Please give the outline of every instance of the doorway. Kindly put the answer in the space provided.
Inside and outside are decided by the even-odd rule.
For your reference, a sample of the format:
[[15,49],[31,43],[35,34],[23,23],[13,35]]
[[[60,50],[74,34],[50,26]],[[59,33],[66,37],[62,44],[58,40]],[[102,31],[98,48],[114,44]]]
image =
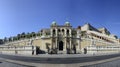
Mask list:
[[59,50],[62,51],[63,51],[63,41],[60,41],[59,44]]

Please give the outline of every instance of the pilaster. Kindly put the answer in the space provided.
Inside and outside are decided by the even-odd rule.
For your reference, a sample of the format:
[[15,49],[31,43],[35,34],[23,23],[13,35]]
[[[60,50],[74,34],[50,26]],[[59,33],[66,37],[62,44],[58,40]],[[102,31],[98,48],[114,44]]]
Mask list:
[[64,43],[64,47],[63,51],[66,51],[67,42],[66,39],[66,29],[64,29],[65,33],[64,31],[65,37]]

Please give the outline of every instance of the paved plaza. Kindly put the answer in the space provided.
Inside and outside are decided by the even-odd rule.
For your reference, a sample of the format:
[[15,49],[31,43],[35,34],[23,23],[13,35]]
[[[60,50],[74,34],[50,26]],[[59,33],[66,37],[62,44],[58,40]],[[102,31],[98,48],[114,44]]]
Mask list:
[[[96,58],[95,55],[93,56],[92,54],[86,54],[88,55],[84,54],[70,55],[65,54],[67,55],[46,55],[30,56],[28,57],[27,55],[23,57],[24,56],[20,55],[20,58],[15,57],[19,55],[14,55],[13,57],[13,54],[11,58],[11,56],[4,55],[0,55],[0,57],[5,56],[1,59],[0,60],[1,61],[3,62],[1,63],[0,64],[0,65],[4,65],[1,67],[8,67],[10,64],[10,67],[35,67],[33,66],[38,67],[87,67],[85,66],[90,67],[92,66],[93,67],[93,65],[99,66],[99,65],[103,64],[102,67],[104,64],[102,63],[107,63],[115,60],[119,60],[120,59],[119,54],[110,55],[108,54],[103,57],[104,58],[100,57],[100,55],[96,55],[98,57],[99,57],[101,58]],[[44,62],[39,59],[43,58],[44,60]],[[51,59],[55,58],[56,57],[58,58],[54,59],[54,61]],[[5,65],[7,62],[7,66]],[[116,63],[117,65],[117,62],[113,62]],[[98,65],[96,65],[97,63]],[[50,58],[47,58],[48,57]],[[46,58],[48,59],[45,59]]]

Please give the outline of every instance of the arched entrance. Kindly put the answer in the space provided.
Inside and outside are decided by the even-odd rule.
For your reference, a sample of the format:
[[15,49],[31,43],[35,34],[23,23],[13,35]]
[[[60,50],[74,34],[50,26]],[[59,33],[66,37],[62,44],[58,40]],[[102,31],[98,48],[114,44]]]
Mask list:
[[60,41],[59,44],[59,50],[62,51],[63,51],[63,41]]

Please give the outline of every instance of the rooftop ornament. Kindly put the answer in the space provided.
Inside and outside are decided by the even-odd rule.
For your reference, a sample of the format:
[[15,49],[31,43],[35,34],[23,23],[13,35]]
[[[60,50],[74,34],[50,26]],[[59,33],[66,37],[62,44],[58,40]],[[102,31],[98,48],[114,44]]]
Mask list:
[[78,26],[77,29],[81,29],[81,26]]
[[70,22],[66,21],[68,22],[65,22],[66,27],[67,26],[70,26]]
[[56,21],[53,21],[52,24],[52,26],[56,26],[57,25]]

